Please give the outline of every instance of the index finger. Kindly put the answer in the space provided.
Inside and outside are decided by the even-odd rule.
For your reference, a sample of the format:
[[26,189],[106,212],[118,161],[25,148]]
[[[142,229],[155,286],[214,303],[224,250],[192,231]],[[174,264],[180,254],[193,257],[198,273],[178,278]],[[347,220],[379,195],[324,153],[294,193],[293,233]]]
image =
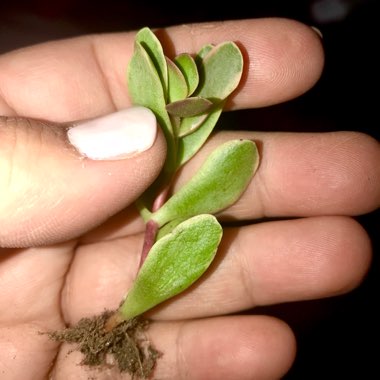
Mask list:
[[158,37],[164,44],[164,48],[172,47],[171,54],[177,54],[190,50],[194,53],[207,43],[220,43],[231,39],[238,44],[244,55],[244,73],[241,83],[228,107],[232,109],[241,109],[268,106],[292,99],[302,94],[311,88],[319,78],[323,69],[324,57],[320,36],[311,28],[294,20],[278,18],[264,18],[233,21],[184,25],[157,32]]
[[[127,107],[130,103],[125,78],[125,71],[133,50],[135,32],[86,36],[45,43],[6,54],[0,57],[0,80],[1,86],[0,113],[6,115],[16,114],[57,121],[64,121],[88,118]],[[228,107],[236,109],[266,106],[288,100],[300,95],[310,89],[319,78],[323,67],[323,51],[319,37],[311,28],[298,22],[286,19],[271,18],[196,24],[177,26],[155,31],[163,44],[165,53],[170,56],[184,52],[195,53],[206,43],[218,43],[227,40],[232,40],[239,44],[245,57],[245,68],[242,81]]]

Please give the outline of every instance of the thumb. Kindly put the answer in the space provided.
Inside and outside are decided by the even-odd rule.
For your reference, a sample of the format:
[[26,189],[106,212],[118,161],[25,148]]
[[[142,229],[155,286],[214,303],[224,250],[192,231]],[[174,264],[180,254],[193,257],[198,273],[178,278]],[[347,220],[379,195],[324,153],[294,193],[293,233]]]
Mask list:
[[134,107],[95,119],[62,125],[24,118],[0,118],[0,247],[23,247],[50,244],[74,238],[98,225],[134,201],[156,179],[165,159],[165,141],[162,133],[158,132],[154,114],[148,109],[141,107]]

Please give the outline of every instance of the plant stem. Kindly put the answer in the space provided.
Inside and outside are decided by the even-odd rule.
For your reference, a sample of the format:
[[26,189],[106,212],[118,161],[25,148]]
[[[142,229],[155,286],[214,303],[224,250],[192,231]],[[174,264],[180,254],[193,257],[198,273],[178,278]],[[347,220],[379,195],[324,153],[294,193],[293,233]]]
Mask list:
[[139,269],[140,269],[146,258],[147,257],[149,252],[155,241],[156,237],[159,227],[157,223],[153,220],[149,220],[146,225],[143,246],[140,258]]
[[154,212],[158,210],[165,202],[167,198],[169,190],[170,185],[167,185],[162,189],[156,197],[153,203],[152,210],[152,212]]
[[[148,220],[146,224],[143,247],[141,252],[140,261],[138,269],[139,270],[143,264],[145,260],[148,255],[151,248],[155,242],[158,231],[160,227],[156,221],[152,220]],[[119,309],[108,318],[104,328],[106,332],[110,331],[125,320],[125,319]],[[170,186],[165,186],[159,193],[156,197],[153,203],[152,212],[158,210],[166,201]],[[141,202],[138,206],[139,206],[140,211],[143,210],[145,217],[151,214],[143,205]]]
[[[157,234],[159,229],[159,225],[153,220],[148,220],[146,224],[143,247],[140,258],[139,269],[140,269],[149,253],[151,248],[155,242]],[[159,192],[153,203],[152,212],[158,210],[166,201],[169,190],[169,186],[166,186],[163,190]]]
[[119,311],[117,311],[111,315],[105,323],[104,328],[105,331],[108,332],[112,331],[113,329],[121,323],[125,321],[125,317],[124,319]]

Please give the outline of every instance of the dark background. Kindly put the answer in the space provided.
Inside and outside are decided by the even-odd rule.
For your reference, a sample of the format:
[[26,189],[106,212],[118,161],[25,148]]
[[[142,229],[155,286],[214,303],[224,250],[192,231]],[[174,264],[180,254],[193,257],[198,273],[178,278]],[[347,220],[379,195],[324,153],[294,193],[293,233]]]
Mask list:
[[[65,0],[8,1],[0,0],[0,53],[19,47],[43,41],[95,32],[119,31],[137,29],[143,26],[160,27],[190,22],[277,16],[292,18],[317,27],[323,32],[326,57],[326,64],[322,78],[312,90],[298,99],[284,104],[263,109],[239,111],[222,116],[222,127],[230,124],[247,125],[244,120],[254,120],[255,130],[312,131],[352,130],[365,132],[380,141],[378,114],[378,90],[375,86],[378,82],[379,61],[374,56],[379,47],[377,0],[324,0],[302,1],[266,0],[249,2],[237,0],[224,4],[203,0],[179,2],[175,5],[157,1],[123,1],[111,0],[99,3],[87,0]],[[293,367],[284,379],[380,379],[378,340],[379,328],[377,324],[380,314],[377,310],[379,278],[380,215],[378,211],[357,218],[371,236],[375,253],[372,268],[360,287],[347,295],[327,299],[282,305],[262,310],[282,318],[290,324],[296,334],[298,342],[298,356]]]

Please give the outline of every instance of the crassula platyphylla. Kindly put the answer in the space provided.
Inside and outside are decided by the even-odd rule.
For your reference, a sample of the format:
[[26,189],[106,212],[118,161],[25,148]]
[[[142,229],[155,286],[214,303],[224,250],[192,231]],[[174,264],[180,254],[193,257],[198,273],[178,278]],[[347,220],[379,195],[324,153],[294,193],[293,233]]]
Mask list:
[[159,40],[149,27],[139,29],[135,39],[134,52],[127,70],[128,90],[133,104],[148,108],[153,112],[165,135],[167,146],[167,157],[160,175],[148,190],[137,200],[136,204],[146,224],[145,239],[141,254],[140,267],[135,280],[118,310],[108,319],[107,328],[111,329],[118,324],[139,315],[188,288],[206,271],[214,258],[222,237],[223,229],[214,214],[235,203],[247,187],[258,166],[259,159],[256,144],[250,140],[231,140],[217,147],[208,157],[200,168],[186,184],[175,193],[171,191],[172,181],[178,170],[199,151],[212,132],[221,114],[227,98],[238,87],[243,71],[243,58],[240,50],[234,42],[228,41],[217,45],[207,44],[194,56],[184,52],[171,60],[165,55]]
[[[57,342],[75,343],[83,356],[82,364],[94,367],[105,365],[108,373],[110,366],[115,364],[120,372],[127,372],[134,378],[150,378],[157,359],[161,355],[144,335],[148,320],[143,317],[144,313],[188,288],[202,276],[209,267],[217,253],[224,229],[215,215],[237,201],[246,189],[258,167],[259,158],[256,144],[250,140],[233,139],[222,144],[209,154],[195,174],[179,190],[173,191],[173,182],[179,169],[194,156],[209,138],[221,114],[227,99],[239,84],[243,70],[243,57],[237,45],[229,41],[217,45],[207,44],[195,56],[185,53],[180,54],[172,60],[165,56],[159,40],[149,28],[142,28],[136,35],[133,55],[129,63],[127,73],[128,90],[134,107],[124,110],[136,129],[143,123],[158,123],[162,128],[167,144],[167,156],[162,170],[156,180],[135,203],[145,223],[145,236],[141,254],[139,268],[133,283],[117,310],[107,310],[99,315],[83,318],[75,325],[59,331],[48,332],[49,337]],[[138,138],[143,133],[139,129]]]

